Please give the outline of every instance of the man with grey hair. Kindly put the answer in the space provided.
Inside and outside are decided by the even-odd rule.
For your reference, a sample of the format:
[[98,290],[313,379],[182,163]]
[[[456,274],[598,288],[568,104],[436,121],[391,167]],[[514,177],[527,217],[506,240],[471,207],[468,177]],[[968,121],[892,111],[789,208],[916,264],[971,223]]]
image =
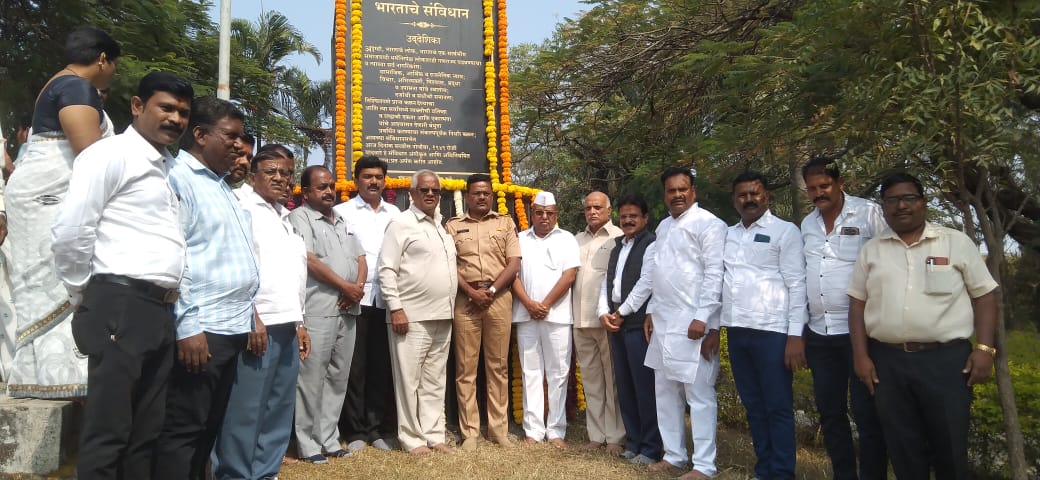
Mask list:
[[[573,286],[573,341],[587,405],[586,412],[586,422],[589,441],[585,449],[597,449],[606,444],[606,451],[613,455],[621,455],[624,449],[621,444],[625,439],[626,433],[621,417],[615,386],[615,378],[608,334],[597,314],[601,285],[606,275],[615,238],[623,235],[622,230],[611,221],[611,200],[604,192],[594,191],[585,196],[583,207],[587,228],[574,236],[580,248],[581,265]],[[637,454],[631,451],[628,459],[634,458]]]
[[389,338],[398,420],[398,438],[403,450],[416,455],[428,454],[434,451],[445,453],[452,451],[445,443],[444,415],[447,359],[450,345],[454,305],[457,290],[456,251],[453,239],[444,229],[437,208],[441,198],[440,178],[431,170],[420,170],[413,175],[410,192],[412,203],[409,209],[391,220],[386,229],[379,259],[379,278],[389,314]]

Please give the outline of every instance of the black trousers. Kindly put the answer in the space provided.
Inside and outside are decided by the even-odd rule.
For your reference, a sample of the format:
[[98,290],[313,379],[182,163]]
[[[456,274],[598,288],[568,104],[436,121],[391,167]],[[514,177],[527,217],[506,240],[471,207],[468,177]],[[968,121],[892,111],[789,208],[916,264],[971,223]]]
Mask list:
[[388,409],[393,411],[393,380],[386,323],[386,309],[363,306],[356,325],[356,340],[344,404],[339,424],[341,435],[347,442],[362,440],[369,443],[381,438],[397,438],[397,424],[387,417]]
[[206,480],[206,469],[216,436],[222,423],[235,374],[237,359],[246,346],[247,334],[219,335],[205,332],[211,358],[202,373],[189,373],[181,362],[175,362],[170,378],[165,422],[159,440],[152,478],[159,480]]
[[[824,444],[831,461],[833,478],[837,480],[881,480],[887,478],[887,459],[883,434],[873,401],[867,389],[854,374],[852,351],[849,335],[819,335],[806,326],[803,336],[805,341],[807,361],[812,373],[815,403],[819,412]],[[851,397],[851,414],[855,422],[859,439],[858,471],[856,451],[849,419]]]
[[890,460],[897,478],[901,480],[928,479],[932,470],[936,479],[962,480],[968,477],[967,442],[972,394],[967,384],[967,374],[961,373],[972,347],[966,339],[946,344],[936,349],[911,353],[870,341],[869,354],[874,363],[879,382],[875,387],[875,402],[883,430]]
[[147,297],[126,286],[92,282],[86,288],[83,301],[74,314],[71,325],[77,349],[88,356],[88,391],[77,467],[78,479],[146,479],[150,477],[156,441],[159,436],[166,407],[167,381],[174,356],[174,319],[171,306]]

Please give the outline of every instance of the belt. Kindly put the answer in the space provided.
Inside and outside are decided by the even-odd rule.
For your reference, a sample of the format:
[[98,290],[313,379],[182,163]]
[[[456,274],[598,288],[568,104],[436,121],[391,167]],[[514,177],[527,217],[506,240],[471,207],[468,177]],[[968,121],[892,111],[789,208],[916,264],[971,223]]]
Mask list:
[[176,302],[179,297],[179,290],[163,288],[150,282],[121,275],[107,274],[96,274],[91,277],[91,281],[128,287],[136,291],[161,303],[166,303],[171,304]]
[[488,289],[493,285],[494,281],[478,281],[476,282],[467,282],[472,288],[479,289]]
[[914,342],[892,343],[883,342],[871,339],[872,342],[885,347],[898,350],[909,353],[914,353],[936,349],[947,345],[953,342]]

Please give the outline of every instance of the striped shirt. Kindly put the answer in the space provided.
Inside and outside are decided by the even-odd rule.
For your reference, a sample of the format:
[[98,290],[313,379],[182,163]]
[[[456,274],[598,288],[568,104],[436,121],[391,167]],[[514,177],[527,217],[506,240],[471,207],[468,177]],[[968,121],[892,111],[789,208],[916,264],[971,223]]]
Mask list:
[[223,335],[247,333],[252,329],[253,303],[259,284],[259,273],[253,250],[252,229],[248,214],[241,208],[235,195],[222,178],[205,166],[191,154],[183,150],[172,162],[169,173],[169,180],[180,201],[180,220],[187,246],[186,266],[181,283],[181,297],[175,305],[177,336],[178,340],[204,332]]

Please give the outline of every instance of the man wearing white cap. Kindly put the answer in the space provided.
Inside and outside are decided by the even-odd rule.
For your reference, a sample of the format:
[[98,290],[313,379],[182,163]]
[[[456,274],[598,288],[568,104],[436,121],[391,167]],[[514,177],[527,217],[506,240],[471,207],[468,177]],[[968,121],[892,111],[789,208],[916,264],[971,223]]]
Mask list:
[[[574,236],[556,225],[558,212],[554,196],[548,192],[541,192],[536,195],[532,205],[533,226],[518,235],[522,257],[519,279],[511,285],[514,296],[513,321],[517,326],[517,341],[522,369],[525,442],[534,443],[547,439],[556,447],[565,448],[566,416],[566,390],[571,354],[571,337],[572,311],[571,290],[580,262],[579,246]],[[547,385],[549,405],[548,417],[544,417],[543,379]]]

